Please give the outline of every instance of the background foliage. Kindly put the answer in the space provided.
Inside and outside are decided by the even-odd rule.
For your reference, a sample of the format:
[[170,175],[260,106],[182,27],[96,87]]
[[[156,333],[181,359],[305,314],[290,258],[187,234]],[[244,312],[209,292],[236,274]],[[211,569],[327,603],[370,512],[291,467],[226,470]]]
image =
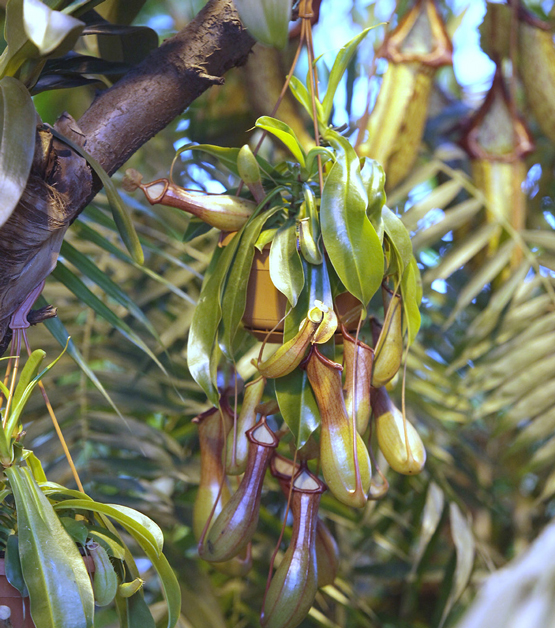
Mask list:
[[[305,626],[427,626],[454,625],[472,598],[477,584],[489,573],[523,550],[551,518],[555,507],[555,472],[550,465],[555,444],[554,276],[555,258],[553,167],[555,148],[539,127],[519,76],[512,81],[518,108],[534,136],[537,148],[526,159],[526,212],[524,228],[510,232],[505,244],[489,255],[474,256],[486,247],[491,234],[481,221],[492,203],[477,189],[466,153],[458,146],[463,118],[480,104],[493,76],[492,64],[479,48],[477,26],[483,21],[484,3],[441,0],[438,4],[450,34],[454,35],[455,65],[437,72],[417,161],[408,178],[388,192],[388,204],[414,233],[413,243],[424,278],[423,326],[407,360],[406,410],[422,435],[429,453],[425,473],[413,479],[392,475],[389,496],[357,513],[324,495],[321,508],[339,543],[342,559],[338,581],[320,592]],[[196,428],[190,421],[208,405],[188,373],[185,356],[187,332],[217,234],[211,232],[184,242],[189,219],[174,210],[148,205],[122,193],[143,244],[145,264],[141,267],[131,259],[119,239],[105,196],[100,194],[69,230],[59,264],[43,291],[45,300],[58,306],[58,319],[32,330],[31,344],[56,356],[58,340],[72,334],[71,356],[65,356],[45,384],[90,496],[137,507],[165,528],[167,557],[178,572],[184,595],[182,626],[255,626],[269,559],[283,514],[277,482],[264,494],[260,528],[255,539],[254,570],[244,579],[225,577],[198,560],[190,523],[199,470]],[[166,176],[176,149],[191,141],[239,147],[257,136],[250,131],[257,117],[271,112],[283,80],[277,64],[287,66],[295,41],[279,60],[276,53],[258,49],[245,67],[227,73],[225,86],[211,88],[180,117],[136,154],[128,165],[139,169],[148,180]],[[80,40],[81,51],[96,56],[103,48],[115,63],[130,64],[153,45],[153,31],[162,39],[183,27],[200,9],[202,1],[152,0],[146,3],[107,1],[97,9],[110,20],[149,26],[152,30],[123,34],[119,37],[86,36]],[[316,54],[325,53],[321,64],[330,68],[335,50],[361,28],[392,19],[394,25],[410,2],[324,2],[315,32]],[[350,66],[336,101],[333,124],[346,124],[353,139],[369,100],[371,109],[388,64],[374,54],[387,26],[375,27]],[[96,90],[116,79],[124,64],[101,76],[92,70],[78,87],[35,95],[35,103],[43,120],[52,124],[65,109],[76,118],[88,107]],[[26,433],[52,480],[71,484],[71,475],[38,394]],[[185,151],[174,171],[181,185],[218,193],[236,184],[235,178],[218,173],[210,159]],[[282,111],[299,136],[311,127],[289,103]],[[160,597],[154,577],[147,582],[148,599],[155,605]],[[253,347],[238,368],[248,378]],[[523,251],[517,264],[508,265],[516,247]],[[98,625],[109,625],[113,618],[108,609]],[[262,148],[266,155],[282,149],[269,143]],[[531,7],[549,13],[549,1]],[[507,226],[493,208],[493,223]]]

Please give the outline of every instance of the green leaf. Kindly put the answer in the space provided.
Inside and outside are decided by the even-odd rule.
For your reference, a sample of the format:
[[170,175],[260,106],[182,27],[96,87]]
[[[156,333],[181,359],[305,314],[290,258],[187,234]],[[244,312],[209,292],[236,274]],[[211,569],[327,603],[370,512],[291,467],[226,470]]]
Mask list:
[[314,175],[317,171],[317,157],[320,156],[323,164],[329,161],[334,161],[335,157],[334,153],[330,149],[320,146],[318,146],[311,149],[306,156],[306,165],[305,167],[309,178]]
[[212,357],[222,314],[221,305],[221,292],[230,267],[241,239],[241,235],[239,232],[226,247],[216,249],[205,277],[198,302],[194,312],[188,338],[187,353],[188,366],[192,376],[206,394],[209,400],[215,405],[219,403],[219,398],[214,379],[214,366]]
[[0,205],[0,228],[6,222],[16,207],[27,184],[35,149],[36,113],[30,94],[22,83],[14,78],[4,77],[0,82],[0,187],[2,191]]
[[30,354],[21,372],[12,400],[12,408],[15,408],[20,402],[27,387],[36,376],[42,363],[46,354],[43,350],[37,349]]
[[51,127],[52,134],[61,141],[65,143],[86,160],[93,169],[101,181],[104,188],[112,211],[113,217],[124,244],[135,262],[141,265],[144,263],[144,256],[137,233],[136,232],[133,223],[113,182],[101,165],[80,146],[70,140]]
[[[293,95],[297,100],[305,109],[311,118],[313,118],[313,113],[311,97],[306,87],[294,74],[291,78],[289,87]],[[315,103],[318,121],[321,125],[325,125],[323,109],[321,103],[316,99]]]
[[422,523],[420,533],[418,536],[418,543],[414,557],[413,570],[417,567],[440,522],[443,511],[445,501],[443,491],[435,482],[431,482],[428,488],[425,504],[422,517]]
[[330,260],[345,287],[366,306],[381,284],[384,271],[384,257],[380,240],[366,213],[368,201],[367,192],[361,177],[359,159],[349,142],[331,129],[326,132],[326,138],[339,153],[335,162],[326,180],[321,201],[320,218],[324,243]]
[[164,373],[167,372],[156,356],[140,337],[120,318],[93,293],[83,282],[83,281],[72,272],[59,260],[56,268],[52,272],[52,276],[54,277],[69,289],[83,303],[92,309],[100,316],[121,333],[125,337],[139,348],[151,358]]
[[[142,546],[158,575],[161,583],[168,610],[167,628],[173,628],[179,619],[181,612],[181,594],[178,581],[171,567],[166,558],[163,554],[156,556],[148,547]],[[136,540],[141,543],[140,539]]]
[[279,228],[269,228],[263,230],[255,244],[255,248],[262,252],[266,245],[270,244],[273,240]]
[[130,314],[140,322],[158,342],[160,339],[158,333],[139,306],[132,300],[126,292],[122,289],[88,257],[79,251],[68,242],[64,240],[62,244],[60,252],[62,256],[82,273],[102,289],[106,294],[128,310]]
[[425,274],[424,279],[427,284],[431,284],[435,279],[446,279],[463,266],[481,250],[486,246],[498,230],[499,226],[495,223],[488,223],[473,233],[463,240],[455,244],[449,252],[441,260],[437,267],[428,270]]
[[363,167],[361,173],[368,195],[368,201],[367,214],[369,219],[375,228],[380,240],[383,240],[383,235],[384,229],[383,224],[382,209],[386,201],[385,184],[386,179],[384,170],[381,164],[374,159],[365,158]]
[[333,101],[338,86],[357,48],[360,43],[374,27],[371,27],[366,29],[352,39],[340,49],[336,57],[329,76],[327,90],[322,102],[322,107],[323,113],[322,124],[327,125],[330,117],[333,105]]
[[492,257],[482,264],[478,270],[474,272],[469,282],[459,291],[456,304],[443,327],[445,331],[455,320],[458,314],[465,309],[482,290],[489,283],[495,279],[499,274],[509,263],[514,250],[516,246],[516,241],[511,239],[505,242],[495,253]]
[[460,597],[464,591],[467,585],[471,575],[474,561],[475,545],[472,530],[468,520],[464,517],[456,503],[452,502],[450,505],[450,511],[451,533],[455,545],[457,557],[455,572],[453,578],[453,586],[443,612],[442,623],[449,613],[453,605]]
[[103,527],[87,525],[88,537],[95,541],[104,547],[108,554],[119,560],[123,560],[125,557],[125,550],[121,543],[121,539],[111,532]]
[[164,277],[153,271],[147,266],[136,263],[122,251],[103,236],[89,226],[80,221],[73,225],[74,231],[77,231],[82,238],[91,242],[110,253],[120,260],[130,264],[150,278],[164,286],[179,297],[191,304],[195,304],[194,300],[186,293],[174,285]]
[[25,449],[22,457],[26,462],[31,471],[32,475],[39,485],[47,480],[45,473],[43,469],[42,464],[35,454],[31,451]]
[[[237,159],[240,148],[223,147],[205,144],[187,144],[177,150],[174,160],[180,155],[188,150],[204,152],[216,158],[234,174],[239,177],[240,176],[237,167]],[[274,170],[270,164],[265,160],[257,155],[256,158],[262,171],[271,178],[274,174]]]
[[27,597],[29,594],[23,575],[19,550],[19,540],[17,534],[11,534],[7,539],[5,551],[5,574],[8,581],[11,585],[19,591],[22,597]]
[[413,343],[420,328],[421,318],[419,308],[421,300],[422,294],[419,282],[420,273],[415,259],[413,257],[410,263],[405,270],[401,280],[401,291],[403,307],[408,333],[408,343],[409,347]]
[[134,628],[139,626],[142,628],[156,628],[156,624],[141,592],[128,598],[122,600],[124,605],[126,606],[126,621],[122,623],[123,628]]
[[46,56],[55,53],[60,56],[73,48],[85,25],[84,23],[59,11],[54,11],[39,0],[24,0],[23,7],[23,15],[25,31],[30,40],[37,48],[40,56]]
[[187,228],[183,236],[182,241],[185,242],[189,242],[197,237],[209,232],[212,228],[212,226],[206,223],[199,218],[192,216],[188,223]]
[[31,614],[36,625],[42,628],[59,628],[63,626],[72,626],[72,628],[89,628],[93,626],[94,616],[94,599],[88,572],[74,542],[64,529],[46,496],[42,492],[28,470],[14,465],[4,470],[14,495],[18,519],[19,549],[23,574],[31,598]]
[[71,510],[84,510],[102,514],[111,518],[128,531],[132,535],[150,548],[156,556],[161,555],[163,544],[163,536],[161,530],[152,520],[133,509],[115,504],[105,504],[85,499],[70,499],[57,503],[54,507],[56,511]]
[[71,517],[60,517],[60,521],[64,527],[66,531],[75,542],[80,544],[80,545],[84,546],[87,540],[88,536],[88,531],[86,526],[82,521],[78,521]]
[[413,258],[413,253],[410,235],[400,218],[395,215],[385,204],[382,209],[382,216],[384,225],[384,229],[388,239],[393,246],[399,261],[400,273],[402,274],[410,263]]
[[289,125],[277,119],[266,116],[261,116],[256,122],[255,126],[264,130],[270,133],[276,137],[288,148],[300,165],[304,168],[306,164],[306,156],[304,151],[294,132]]
[[500,320],[501,313],[513,297],[516,291],[523,283],[530,269],[530,261],[525,259],[515,271],[492,296],[486,308],[479,313],[467,328],[466,334],[469,344],[473,344],[489,335]]
[[[294,435],[297,448],[302,447],[307,441],[310,436],[320,425],[320,413],[305,371],[297,369],[288,375],[275,380],[276,397],[284,420]],[[315,300],[319,300],[329,307],[333,307],[332,293],[326,264],[316,265],[303,262],[305,279],[305,284],[296,306],[285,320],[284,336],[285,343],[297,333],[300,324]]]
[[275,386],[276,398],[283,418],[293,434],[297,448],[301,448],[308,440],[311,434],[319,427],[321,420],[317,404],[305,371],[296,370],[288,375],[275,379]]
[[303,265],[297,249],[297,236],[295,220],[288,220],[277,232],[272,243],[269,257],[270,275],[272,282],[277,289],[285,295],[291,306],[295,307],[304,285],[304,278]]
[[275,214],[282,209],[279,205],[269,210],[264,211],[248,222],[242,230],[240,244],[227,277],[226,284],[222,299],[222,327],[220,345],[224,353],[229,360],[233,361],[234,351],[234,340],[246,307],[247,290],[250,274],[255,252],[255,244],[265,223]]
[[402,219],[405,225],[411,232],[417,229],[418,223],[429,211],[436,208],[445,209],[461,190],[462,186],[461,182],[455,179],[453,179],[435,188],[420,201],[416,203],[403,215]]
[[[82,355],[75,345],[73,340],[69,339],[69,334],[59,318],[54,318],[44,321],[45,326],[62,347],[67,346],[67,352],[79,367],[91,381],[103,397],[122,420],[125,420],[123,416],[93,371],[84,359]],[[37,305],[42,306],[47,305],[46,299],[41,295],[37,301]]]
[[443,217],[440,221],[419,230],[414,236],[412,241],[414,249],[418,250],[439,240],[450,231],[456,229],[462,225],[469,224],[471,220],[483,206],[482,199],[470,198],[450,208],[444,212]]
[[34,370],[36,361],[41,362],[44,356],[41,350],[33,351],[29,374],[35,373],[34,377],[25,387],[20,394],[16,403],[12,407],[5,423],[4,432],[8,439],[13,437],[20,417],[33,390],[46,373],[55,366],[65,352],[65,347],[55,360],[39,373]]

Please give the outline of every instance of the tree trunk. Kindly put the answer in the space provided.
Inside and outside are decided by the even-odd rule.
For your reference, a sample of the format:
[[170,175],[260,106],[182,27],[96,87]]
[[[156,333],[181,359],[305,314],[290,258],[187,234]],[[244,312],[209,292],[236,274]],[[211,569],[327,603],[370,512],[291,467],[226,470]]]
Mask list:
[[[54,126],[62,133],[80,145],[112,175],[135,151],[166,126],[210,86],[223,83],[222,75],[231,68],[244,63],[254,42],[241,23],[231,0],[211,0],[186,28],[165,42],[112,87],[99,95],[77,123],[69,115],[63,115]],[[67,229],[102,186],[84,160],[52,135],[46,126],[40,126],[37,131],[35,157],[27,187],[18,205],[9,219],[0,230],[0,347],[12,316],[31,290],[50,273],[55,266],[62,241]]]

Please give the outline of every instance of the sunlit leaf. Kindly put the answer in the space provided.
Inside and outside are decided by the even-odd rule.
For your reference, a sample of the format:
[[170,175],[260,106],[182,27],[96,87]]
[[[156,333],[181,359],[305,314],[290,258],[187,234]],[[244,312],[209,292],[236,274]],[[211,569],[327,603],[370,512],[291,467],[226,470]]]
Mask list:
[[0,204],[0,227],[6,222],[14,210],[24,191],[31,168],[35,147],[36,112],[30,94],[21,82],[9,77],[4,77],[0,82],[0,188],[2,192]]

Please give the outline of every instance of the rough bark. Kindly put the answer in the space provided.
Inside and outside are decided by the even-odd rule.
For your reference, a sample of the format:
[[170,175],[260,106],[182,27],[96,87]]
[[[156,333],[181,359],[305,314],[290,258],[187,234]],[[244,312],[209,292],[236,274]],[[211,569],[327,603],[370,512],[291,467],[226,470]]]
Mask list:
[[[165,42],[144,61],[111,88],[100,94],[77,123],[68,116],[63,116],[56,124],[57,129],[81,145],[112,175],[141,146],[167,125],[209,87],[223,82],[223,74],[230,68],[244,63],[254,42],[242,25],[231,0],[212,0],[186,28]],[[6,332],[11,316],[32,289],[49,274],[55,265],[63,237],[69,226],[100,189],[100,184],[84,160],[62,143],[53,139],[47,128],[38,128],[35,159],[27,187],[14,213],[0,230],[0,343]]]

